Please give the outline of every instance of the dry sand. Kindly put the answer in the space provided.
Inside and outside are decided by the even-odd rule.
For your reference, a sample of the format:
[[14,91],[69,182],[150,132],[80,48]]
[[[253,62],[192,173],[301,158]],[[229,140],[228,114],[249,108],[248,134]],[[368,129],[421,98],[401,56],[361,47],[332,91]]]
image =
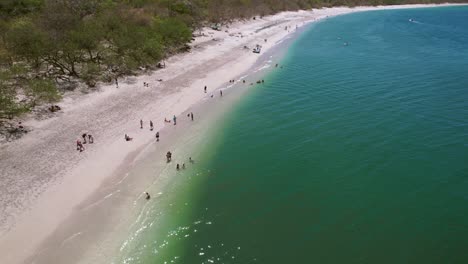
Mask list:
[[[118,90],[114,85],[100,87],[98,91],[83,96],[67,96],[61,104],[63,111],[53,118],[41,121],[29,120],[24,123],[34,130],[17,141],[0,146],[0,263],[24,263],[27,258],[36,253],[39,246],[69,215],[81,213],[79,205],[99,190],[102,183],[128,168],[144,148],[154,140],[154,133],[169,125],[164,123],[165,118],[172,119],[173,114],[178,116],[192,106],[207,98],[217,89],[228,85],[230,79],[235,79],[248,71],[260,56],[251,51],[256,44],[263,45],[262,54],[295,31],[296,26],[302,26],[309,22],[331,16],[353,12],[380,9],[427,7],[427,5],[407,6],[343,8],[330,8],[310,11],[286,12],[260,19],[236,22],[220,31],[204,29],[203,34],[192,43],[192,52],[172,57],[166,61],[166,68],[144,75],[121,80]],[[76,151],[75,142],[84,131],[94,135],[94,144],[86,144],[84,153]],[[134,138],[132,142],[124,142],[124,133]],[[155,131],[149,132],[149,119],[154,122]],[[144,120],[144,130],[140,129],[139,119]],[[202,92],[205,84],[208,88],[208,94]],[[144,87],[143,82],[149,83],[149,87]],[[287,25],[291,30],[284,30]]]

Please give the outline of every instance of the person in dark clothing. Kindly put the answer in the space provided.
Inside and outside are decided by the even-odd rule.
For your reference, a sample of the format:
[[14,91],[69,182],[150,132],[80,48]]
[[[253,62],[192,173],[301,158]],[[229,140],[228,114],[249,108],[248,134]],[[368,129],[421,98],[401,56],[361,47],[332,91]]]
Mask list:
[[153,123],[150,119],[150,131],[153,131],[154,128]]
[[77,140],[77,150],[81,151],[80,152],[84,151],[84,147],[80,140]]
[[159,132],[156,132],[156,141],[159,142]]

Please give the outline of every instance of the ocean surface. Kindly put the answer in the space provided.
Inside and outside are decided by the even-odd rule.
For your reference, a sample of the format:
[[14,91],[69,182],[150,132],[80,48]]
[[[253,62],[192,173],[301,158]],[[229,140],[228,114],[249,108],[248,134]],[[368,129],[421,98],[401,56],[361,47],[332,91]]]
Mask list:
[[265,84],[251,87],[236,105],[213,126],[209,139],[188,169],[177,174],[155,206],[147,209],[145,221],[136,226],[134,236],[122,245],[119,263],[266,263],[468,263],[468,7],[444,7],[440,8],[376,11],[351,14],[332,18],[313,24],[291,44],[280,65],[265,76]]

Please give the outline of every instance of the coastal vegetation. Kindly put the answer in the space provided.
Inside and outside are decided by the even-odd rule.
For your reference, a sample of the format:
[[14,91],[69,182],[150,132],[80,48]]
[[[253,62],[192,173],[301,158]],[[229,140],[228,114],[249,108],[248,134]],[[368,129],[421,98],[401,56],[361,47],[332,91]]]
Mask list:
[[99,82],[111,82],[122,76],[132,74],[141,69],[151,69],[168,56],[188,49],[187,44],[192,40],[192,32],[201,27],[213,23],[223,23],[235,19],[248,19],[255,16],[267,15],[286,10],[293,10],[342,5],[346,6],[415,3],[427,3],[435,1],[367,0],[1,0],[0,5],[0,120],[14,117],[29,111],[38,105],[60,101],[62,91],[73,88],[77,83],[83,83],[92,88]]

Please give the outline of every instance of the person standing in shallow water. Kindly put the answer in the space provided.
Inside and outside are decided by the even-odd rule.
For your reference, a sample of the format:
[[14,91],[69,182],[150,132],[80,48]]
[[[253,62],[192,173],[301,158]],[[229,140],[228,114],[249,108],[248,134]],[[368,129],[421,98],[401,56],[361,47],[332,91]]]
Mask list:
[[190,113],[191,121],[194,121],[194,117],[193,112]]
[[140,120],[140,128],[143,129],[143,122],[144,121]]
[[221,89],[220,91],[220,97],[224,96],[223,95],[223,91]]
[[204,93],[207,93],[207,86],[205,86],[204,89]]
[[150,131],[153,131],[154,128],[153,123],[150,119]]
[[156,132],[156,141],[159,142],[159,132]]
[[174,114],[173,119],[174,125],[176,125],[176,116]]

